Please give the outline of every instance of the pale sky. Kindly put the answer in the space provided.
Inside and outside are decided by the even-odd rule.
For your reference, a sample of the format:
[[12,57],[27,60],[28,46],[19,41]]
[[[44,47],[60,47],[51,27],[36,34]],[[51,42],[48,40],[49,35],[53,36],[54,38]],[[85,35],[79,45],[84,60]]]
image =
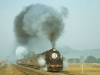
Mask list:
[[76,50],[94,49],[100,49],[100,0],[0,0],[0,57],[9,55],[11,53],[8,51],[14,51],[11,49],[14,49],[15,45],[15,38],[13,30],[14,25],[13,25],[15,17],[24,7],[30,5],[30,4],[34,4],[39,3],[51,6],[58,10],[60,10],[60,6],[67,7],[68,11],[69,12],[68,17],[65,21],[65,27],[64,31],[62,35],[58,40],[57,43],[57,47],[61,47],[68,46]]

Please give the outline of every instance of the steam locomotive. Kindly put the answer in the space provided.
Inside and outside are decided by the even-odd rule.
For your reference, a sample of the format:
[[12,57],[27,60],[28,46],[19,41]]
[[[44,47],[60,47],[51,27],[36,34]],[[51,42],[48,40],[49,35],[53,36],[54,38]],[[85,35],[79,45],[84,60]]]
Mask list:
[[18,60],[15,62],[19,65],[26,66],[35,68],[36,69],[46,68],[46,71],[53,72],[54,71],[58,71],[58,72],[62,71],[63,67],[63,59],[62,59],[60,54],[58,50],[57,52],[57,50],[53,48],[49,50],[39,54],[34,55],[31,57],[26,58]]

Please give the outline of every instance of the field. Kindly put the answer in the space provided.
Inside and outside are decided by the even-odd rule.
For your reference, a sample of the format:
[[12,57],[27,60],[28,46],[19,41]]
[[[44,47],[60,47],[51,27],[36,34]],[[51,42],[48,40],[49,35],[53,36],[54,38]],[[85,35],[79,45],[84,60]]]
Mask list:
[[100,64],[94,63],[87,63],[89,64],[85,63],[73,63],[69,64],[69,65],[67,69],[64,69],[64,71],[67,71],[74,74],[79,75],[100,75]]
[[[100,64],[96,64],[96,63],[93,64],[93,63],[91,64],[90,62],[88,65],[87,63],[71,63],[71,64],[69,64],[69,66],[67,68],[64,69],[64,71],[67,71],[70,74],[67,74],[67,75],[100,75]],[[12,66],[13,66],[8,64],[8,65],[3,65],[3,66],[0,66],[0,75],[26,75],[18,70],[19,70]],[[46,75],[46,74],[43,74]],[[45,73],[45,72],[44,73]],[[51,74],[50,75],[51,75]],[[62,75],[62,74],[61,74]]]

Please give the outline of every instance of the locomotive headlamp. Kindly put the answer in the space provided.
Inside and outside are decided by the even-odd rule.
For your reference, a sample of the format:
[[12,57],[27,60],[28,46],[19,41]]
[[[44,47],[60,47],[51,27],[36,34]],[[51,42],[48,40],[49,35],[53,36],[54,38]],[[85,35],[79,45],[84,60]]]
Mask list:
[[55,59],[57,58],[57,54],[56,53],[52,53],[52,58]]

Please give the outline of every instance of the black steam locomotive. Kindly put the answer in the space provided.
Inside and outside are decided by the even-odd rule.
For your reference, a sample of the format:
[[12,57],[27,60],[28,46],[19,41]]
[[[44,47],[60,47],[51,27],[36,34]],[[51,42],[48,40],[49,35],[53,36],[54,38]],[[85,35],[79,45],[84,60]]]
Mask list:
[[50,71],[48,72],[53,71],[51,72],[56,71],[60,71],[58,72],[62,71],[63,67],[63,59],[61,59],[61,55],[60,54],[58,50],[57,52],[57,50],[53,48],[40,54],[37,54],[31,57],[18,60],[16,62],[18,65],[29,66],[37,69],[46,68],[46,71]]

